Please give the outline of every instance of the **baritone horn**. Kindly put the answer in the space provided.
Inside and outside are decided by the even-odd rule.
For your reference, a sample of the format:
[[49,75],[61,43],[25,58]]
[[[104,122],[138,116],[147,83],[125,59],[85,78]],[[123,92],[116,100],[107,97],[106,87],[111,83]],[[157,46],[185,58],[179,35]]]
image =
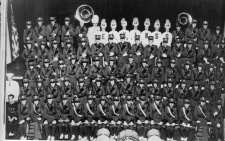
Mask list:
[[180,25],[185,26],[192,23],[193,18],[192,17],[189,13],[183,12],[182,12],[178,14],[177,20]]
[[94,16],[94,11],[92,7],[90,5],[84,4],[82,5],[81,5],[77,8],[74,16],[76,17],[74,18],[81,22],[86,23],[90,22],[92,18],[93,14]]

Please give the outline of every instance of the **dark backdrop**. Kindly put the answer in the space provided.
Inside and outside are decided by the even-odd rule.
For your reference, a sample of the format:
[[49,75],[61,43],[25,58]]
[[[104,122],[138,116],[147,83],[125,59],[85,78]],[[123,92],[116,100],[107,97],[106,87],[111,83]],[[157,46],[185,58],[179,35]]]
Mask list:
[[[185,11],[189,13],[200,22],[206,18],[209,22],[210,26],[213,28],[217,25],[223,26],[225,9],[224,11],[225,4],[224,0],[13,0],[13,3],[15,14],[17,26],[19,30],[20,36],[25,26],[25,21],[29,19],[30,20],[34,20],[37,16],[42,16],[46,19],[50,16],[56,16],[59,22],[62,23],[64,17],[67,16],[73,17],[74,12],[79,5],[86,3],[91,5],[96,13],[101,17],[105,17],[108,21],[113,18],[120,19],[123,17],[130,21],[133,16],[139,16],[142,25],[143,20],[147,17],[151,18],[152,23],[157,17],[164,22],[164,18],[169,18],[173,24],[175,23],[177,16],[179,12]],[[140,27],[142,30],[143,26]]]

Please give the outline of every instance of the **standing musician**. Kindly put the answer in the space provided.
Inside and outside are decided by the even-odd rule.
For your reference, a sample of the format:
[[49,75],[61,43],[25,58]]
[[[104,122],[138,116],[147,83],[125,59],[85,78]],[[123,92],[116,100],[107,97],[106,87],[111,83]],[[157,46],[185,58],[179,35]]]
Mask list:
[[159,47],[162,41],[162,35],[160,31],[159,32],[160,28],[160,23],[159,19],[157,19],[154,24],[155,31],[153,32],[152,33],[153,38],[154,37],[153,41],[153,45],[157,45],[155,46]]
[[165,27],[165,31],[166,32],[162,33],[162,38],[166,38],[168,40],[167,45],[167,46],[171,46],[172,42],[172,33],[170,32],[171,24],[170,20],[168,19],[166,19],[164,27]]
[[119,41],[119,33],[116,31],[117,27],[117,23],[115,19],[112,19],[110,24],[111,30],[109,33],[109,37],[110,35],[114,37],[113,38],[112,42],[114,43],[118,43]]
[[148,18],[146,18],[144,22],[144,26],[145,28],[143,32],[142,30],[141,37],[141,41],[144,47],[147,45],[149,40],[148,39],[150,35],[151,37],[151,32],[149,31],[150,23],[150,19]]
[[101,30],[100,32],[101,36],[101,43],[105,45],[108,43],[108,32],[106,31],[107,25],[106,19],[102,19],[101,22],[101,26],[100,24]]
[[133,26],[133,28],[130,32],[130,43],[132,46],[135,42],[135,39],[136,35],[139,35],[140,37],[141,33],[138,29],[139,24],[139,20],[136,16],[135,18],[134,16],[132,24]]
[[98,26],[99,20],[99,16],[97,15],[93,15],[92,20],[91,21],[93,25],[92,26],[88,28],[87,36],[89,43],[90,47],[95,41],[95,36],[97,32],[100,32],[100,27]]
[[[127,31],[127,22],[125,18],[122,18],[121,20],[121,24],[122,28],[119,32],[120,38],[123,33],[124,36],[124,40],[125,42],[129,42],[130,33],[128,29]],[[120,40],[121,42],[121,37]]]

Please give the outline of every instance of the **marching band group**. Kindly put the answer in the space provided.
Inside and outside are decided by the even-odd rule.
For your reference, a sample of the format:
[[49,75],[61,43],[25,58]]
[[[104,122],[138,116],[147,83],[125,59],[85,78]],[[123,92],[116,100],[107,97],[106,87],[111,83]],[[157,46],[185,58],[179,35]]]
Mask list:
[[[81,22],[75,28],[67,16],[62,26],[58,23],[55,17],[50,17],[50,23],[45,26],[42,17],[37,18],[37,25],[33,26],[31,21],[27,21],[23,36],[24,48],[22,55],[25,60],[26,71],[24,75],[18,102],[13,100],[14,95],[8,95],[7,114],[8,137],[15,137],[18,130],[20,137],[25,137],[31,139],[45,139],[52,140],[56,139],[77,140],[87,135],[89,139],[94,137],[98,129],[104,127],[109,129],[111,135],[116,136],[122,129],[135,129],[139,135],[145,137],[148,129],[155,128],[161,130],[161,137],[168,141],[172,140],[191,141],[197,136],[207,136],[214,141],[222,140],[223,132],[223,100],[225,76],[224,70],[225,56],[225,41],[218,25],[215,31],[208,29],[208,21],[203,21],[202,27],[197,27],[197,21],[193,20],[188,27],[184,29],[177,22],[175,31],[170,32],[171,24],[169,20],[165,20],[163,34],[161,30],[161,24],[159,20],[154,21],[154,32],[149,30],[151,23],[149,17],[144,20],[144,31],[138,30],[139,22],[137,17],[133,18],[133,29],[129,31],[127,27],[128,23],[125,18],[120,19],[122,29],[118,31],[116,19],[111,20],[110,25],[111,31],[108,32],[106,19],[102,19],[99,27],[99,17],[95,14],[91,21],[93,25],[88,28]],[[207,126],[207,133],[197,134]]]

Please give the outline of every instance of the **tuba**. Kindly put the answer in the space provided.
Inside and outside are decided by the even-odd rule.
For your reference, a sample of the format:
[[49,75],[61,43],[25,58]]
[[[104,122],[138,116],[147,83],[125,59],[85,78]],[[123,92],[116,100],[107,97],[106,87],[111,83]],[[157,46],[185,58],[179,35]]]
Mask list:
[[189,13],[183,12],[182,12],[178,14],[177,20],[180,25],[185,26],[192,23],[193,18],[192,17]]
[[92,7],[90,5],[84,4],[82,5],[81,5],[77,8],[74,16],[75,18],[76,19],[81,22],[86,23],[90,22],[92,18],[93,14],[94,16],[94,11]]

